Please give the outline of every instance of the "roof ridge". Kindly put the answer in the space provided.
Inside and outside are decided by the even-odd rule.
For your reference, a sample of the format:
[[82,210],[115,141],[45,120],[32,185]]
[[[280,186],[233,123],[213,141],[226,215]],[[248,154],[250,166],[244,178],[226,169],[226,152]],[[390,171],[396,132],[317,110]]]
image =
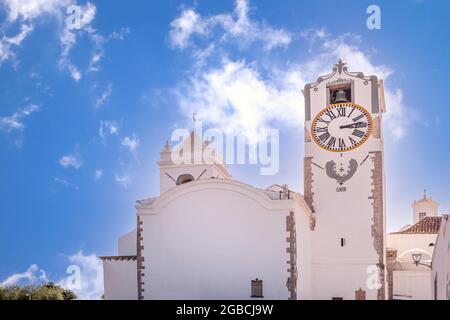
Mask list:
[[442,217],[443,216],[435,216],[431,217],[426,217],[404,230],[392,233],[393,234],[436,234],[439,232],[440,224]]

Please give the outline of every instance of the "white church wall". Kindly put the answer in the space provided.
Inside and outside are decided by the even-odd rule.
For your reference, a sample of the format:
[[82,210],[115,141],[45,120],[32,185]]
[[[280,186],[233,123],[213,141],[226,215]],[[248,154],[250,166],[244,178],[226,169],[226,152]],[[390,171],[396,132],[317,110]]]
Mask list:
[[[412,253],[416,251],[423,252],[423,258],[422,262],[430,264],[433,253],[437,235],[435,234],[398,234],[392,233],[387,235],[387,248],[393,248],[397,250],[397,255],[401,260],[403,262],[410,262],[408,269],[416,268],[413,263],[412,257]],[[405,264],[404,268],[408,267]]]
[[297,287],[297,298],[300,300],[308,300],[312,299],[312,276],[311,253],[311,240],[312,232],[310,229],[310,220],[309,216],[305,214],[301,207],[297,206],[295,208],[297,247],[297,268],[298,272]]
[[448,215],[444,215],[436,242],[432,264],[433,268],[432,269],[431,282],[433,299],[442,300],[450,300],[450,222]]
[[430,272],[427,270],[420,270],[418,271],[410,270],[408,271],[394,271],[393,275],[394,289],[393,294],[393,298],[397,300],[430,300],[431,298]]
[[136,230],[134,230],[119,238],[118,245],[118,255],[121,256],[132,256],[136,255]]
[[431,269],[425,266],[416,266],[413,262],[412,253],[422,253],[422,258],[421,263],[430,265],[434,250],[434,246],[429,245],[434,244],[436,240],[436,234],[387,234],[387,247],[397,249],[397,258],[394,264],[393,291],[394,299],[413,299],[411,300],[423,299],[428,300],[432,299],[431,280]]
[[137,300],[137,266],[135,260],[103,260],[104,284],[104,292],[105,300]]
[[143,239],[145,261],[151,263],[147,268],[152,271],[145,274],[144,299],[251,299],[251,281],[257,279],[263,280],[265,299],[288,299],[289,293],[286,286],[289,255],[286,251],[287,245],[286,219],[293,201],[276,201],[278,205],[285,203],[285,209],[273,210],[263,206],[265,195],[255,193],[250,187],[234,181],[216,180],[205,180],[181,186],[165,195],[170,198],[162,204],[157,214],[141,214],[146,210],[139,210],[144,230]]

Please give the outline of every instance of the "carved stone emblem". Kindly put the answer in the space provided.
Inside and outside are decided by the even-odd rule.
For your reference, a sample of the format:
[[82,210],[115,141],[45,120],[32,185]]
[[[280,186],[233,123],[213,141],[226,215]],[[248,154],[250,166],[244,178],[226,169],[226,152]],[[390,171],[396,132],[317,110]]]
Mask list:
[[[344,183],[352,178],[356,172],[358,168],[358,162],[352,158],[349,162],[348,169],[346,170],[342,168],[339,169],[341,170],[337,170],[337,166],[335,162],[333,161],[329,161],[326,165],[326,172],[328,176],[332,179],[336,180],[341,187]],[[337,172],[340,171],[340,173]]]

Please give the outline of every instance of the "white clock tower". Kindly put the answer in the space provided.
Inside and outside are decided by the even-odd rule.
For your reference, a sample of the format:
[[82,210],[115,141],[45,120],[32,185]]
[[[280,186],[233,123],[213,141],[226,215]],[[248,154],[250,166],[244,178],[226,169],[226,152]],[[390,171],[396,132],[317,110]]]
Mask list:
[[331,74],[319,77],[317,81],[305,86],[305,148],[304,171],[304,197],[316,215],[316,225],[313,233],[312,250],[312,299],[377,299],[382,300],[386,298],[385,274],[385,188],[382,125],[382,115],[385,111],[383,82],[375,76],[366,76],[360,72],[349,72],[346,64],[340,60],[334,67]]

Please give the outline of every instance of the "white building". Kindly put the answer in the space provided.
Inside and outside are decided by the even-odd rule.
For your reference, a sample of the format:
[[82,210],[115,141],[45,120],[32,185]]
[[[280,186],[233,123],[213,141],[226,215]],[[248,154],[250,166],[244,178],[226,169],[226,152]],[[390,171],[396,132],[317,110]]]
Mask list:
[[[160,195],[139,201],[136,205],[137,229],[119,239],[118,256],[104,257],[105,299],[387,299],[386,272],[385,191],[382,125],[382,114],[385,110],[383,82],[375,76],[366,76],[360,72],[349,72],[345,64],[340,61],[333,68],[332,72],[305,86],[305,127],[304,194],[290,190],[285,186],[274,185],[264,190],[233,179],[222,161],[209,144],[193,133],[180,145],[172,149],[167,143],[160,155]],[[174,155],[190,160],[182,163],[173,160]]]
[[[438,216],[439,204],[425,194],[423,198],[417,201],[412,204],[413,214],[413,225],[407,225],[397,232],[391,233],[387,235],[388,256],[391,261],[388,265],[391,298],[402,300],[428,300],[433,299],[432,286],[430,285],[432,278],[431,269],[432,261],[435,251],[437,238],[441,224],[442,217]],[[420,264],[415,265],[414,256],[420,257]],[[442,248],[435,252],[442,254]]]
[[441,223],[436,241],[434,255],[432,261],[431,283],[433,298],[436,300],[450,300],[450,224],[449,215],[444,215],[441,221]]

